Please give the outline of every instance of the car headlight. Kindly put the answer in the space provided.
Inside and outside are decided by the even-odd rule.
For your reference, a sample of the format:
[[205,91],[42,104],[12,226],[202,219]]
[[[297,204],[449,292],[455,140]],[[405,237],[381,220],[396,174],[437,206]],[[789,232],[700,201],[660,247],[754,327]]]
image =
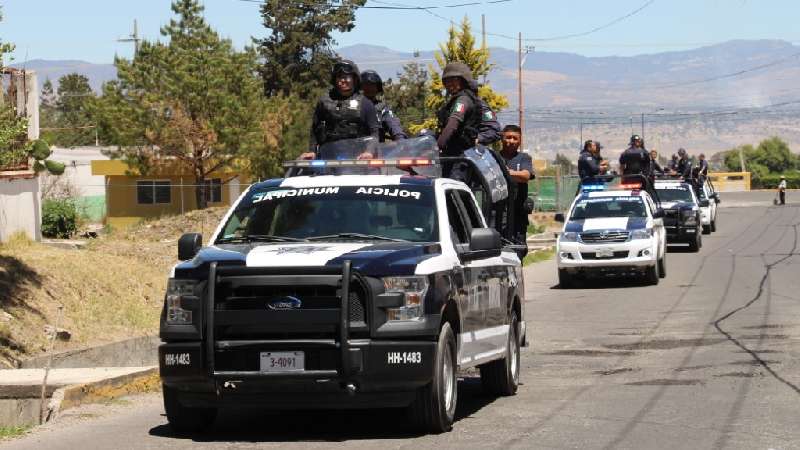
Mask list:
[[168,283],[166,299],[166,323],[169,325],[187,325],[192,324],[192,311],[183,308],[183,298],[187,296],[193,296],[198,281],[194,280],[170,279]]
[[387,309],[387,319],[391,321],[410,320],[418,319],[422,317],[424,311],[423,302],[429,286],[428,278],[425,276],[411,276],[407,277],[387,277],[383,278],[384,285],[386,293],[400,293],[404,294],[405,300],[405,305],[399,308],[391,308]]
[[641,239],[648,239],[652,237],[653,233],[652,234],[652,229],[636,229],[638,230],[634,230],[631,234],[631,238],[632,240]]
[[578,238],[578,233],[576,232],[565,232],[561,234],[560,238],[562,242],[577,242]]

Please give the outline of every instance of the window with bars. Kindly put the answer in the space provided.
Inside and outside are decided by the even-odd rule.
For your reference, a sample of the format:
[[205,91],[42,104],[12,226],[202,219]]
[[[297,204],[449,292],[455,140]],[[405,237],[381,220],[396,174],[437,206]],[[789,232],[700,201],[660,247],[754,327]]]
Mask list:
[[171,203],[171,181],[155,180],[145,180],[143,181],[137,181],[137,200],[138,204],[167,204]]
[[216,178],[214,179],[209,179],[205,180],[205,200],[210,203],[218,203],[222,201],[222,184],[220,178]]

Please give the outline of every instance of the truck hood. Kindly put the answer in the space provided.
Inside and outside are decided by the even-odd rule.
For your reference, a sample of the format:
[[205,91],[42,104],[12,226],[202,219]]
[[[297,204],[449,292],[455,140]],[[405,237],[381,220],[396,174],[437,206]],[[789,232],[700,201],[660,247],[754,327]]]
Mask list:
[[237,264],[252,267],[310,267],[339,266],[346,260],[350,260],[354,269],[366,275],[380,276],[389,275],[414,275],[417,264],[441,253],[439,244],[400,242],[340,242],[246,244],[234,244],[205,247],[191,260],[177,265],[176,270],[186,269],[193,270],[215,261],[221,264]]
[[646,228],[647,224],[647,217],[611,217],[607,218],[598,218],[570,220],[566,225],[565,232],[580,232],[606,230],[624,230],[628,231]]

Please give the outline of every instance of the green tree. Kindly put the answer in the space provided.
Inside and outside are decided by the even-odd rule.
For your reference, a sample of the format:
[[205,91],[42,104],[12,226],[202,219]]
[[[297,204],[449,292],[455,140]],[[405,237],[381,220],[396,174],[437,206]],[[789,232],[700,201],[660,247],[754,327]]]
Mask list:
[[731,171],[741,171],[740,153],[745,162],[746,170],[752,173],[753,179],[758,179],[770,173],[781,173],[798,168],[799,163],[797,155],[791,152],[787,143],[777,137],[771,137],[760,142],[756,148],[749,144],[740,146],[725,152],[724,161],[725,166]]
[[[435,112],[445,103],[444,86],[440,75],[447,63],[457,61],[465,64],[471,69],[473,78],[477,80],[490,72],[494,66],[489,63],[490,51],[484,46],[477,48],[471,25],[467,17],[465,16],[457,30],[454,24],[449,28],[447,41],[439,45],[440,49],[434,55],[440,70],[435,70],[433,66],[428,67],[431,74],[431,81],[425,103],[428,114],[425,120],[410,126],[411,132],[415,133],[424,128],[433,129],[437,127]],[[487,83],[479,87],[478,94],[496,113],[508,106],[508,100],[504,95],[494,92]]]
[[[91,88],[87,77],[77,73],[70,73],[59,78],[57,94],[53,95],[51,85],[48,93],[43,86],[42,107],[43,119],[48,119],[45,128],[53,128],[47,135],[48,141],[58,146],[69,147],[84,145],[92,145],[95,141],[94,123],[90,113],[90,105],[95,95]],[[54,103],[53,108],[48,104]]]
[[402,73],[398,73],[397,82],[389,78],[384,84],[384,99],[391,106],[393,111],[405,127],[412,123],[421,121],[428,115],[425,101],[428,90],[429,77],[426,68],[415,61],[404,65]]
[[[28,146],[27,139],[27,120],[23,117],[18,116],[15,109],[10,102],[3,102],[0,106],[0,168],[5,168],[26,162],[26,150]],[[5,55],[13,51],[15,47],[12,43],[4,42],[0,39],[0,68],[4,68]],[[2,9],[0,9],[0,23],[3,20]]]
[[564,155],[560,153],[557,153],[554,161],[553,162],[554,166],[559,166],[561,169],[561,175],[568,175],[572,174],[574,166],[573,160]]
[[203,9],[198,0],[174,0],[171,8],[176,16],[160,31],[169,43],[143,41],[133,60],[115,59],[119,79],[104,85],[102,97],[94,103],[92,111],[105,141],[120,146],[119,155],[145,174],[165,158],[176,160],[190,168],[194,176],[198,208],[206,207],[205,180],[211,172],[230,166],[248,166],[244,157],[265,150],[263,139],[264,104],[260,79],[257,74],[256,53],[251,49],[236,52],[230,40],[221,38],[203,19]]
[[264,38],[254,40],[263,62],[260,69],[264,85],[265,94],[270,97],[279,94],[287,96],[296,95],[303,99],[313,98],[317,94],[319,89],[329,85],[331,64],[337,56],[331,49],[335,42],[331,35],[335,32],[346,32],[353,29],[356,9],[365,4],[367,0],[345,0],[329,2],[322,2],[315,0],[288,1],[284,0],[265,0],[260,9],[263,25],[271,34]]

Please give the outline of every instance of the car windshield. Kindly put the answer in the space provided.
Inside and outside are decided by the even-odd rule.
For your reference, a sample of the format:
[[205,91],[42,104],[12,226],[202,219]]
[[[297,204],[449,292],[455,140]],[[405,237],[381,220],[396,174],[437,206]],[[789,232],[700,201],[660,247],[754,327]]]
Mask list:
[[617,197],[590,197],[582,198],[576,203],[571,215],[571,220],[616,217],[647,217],[645,206],[640,197],[624,196]]
[[436,209],[434,203],[434,192],[431,186],[388,186],[342,186],[305,188],[273,187],[253,190],[242,200],[226,223],[216,243],[268,240],[301,240],[318,238],[370,240],[399,240],[417,242],[432,242],[438,240]]
[[694,201],[689,187],[680,185],[664,185],[658,186],[657,184],[656,188],[660,201],[665,202],[684,202],[691,203]]

